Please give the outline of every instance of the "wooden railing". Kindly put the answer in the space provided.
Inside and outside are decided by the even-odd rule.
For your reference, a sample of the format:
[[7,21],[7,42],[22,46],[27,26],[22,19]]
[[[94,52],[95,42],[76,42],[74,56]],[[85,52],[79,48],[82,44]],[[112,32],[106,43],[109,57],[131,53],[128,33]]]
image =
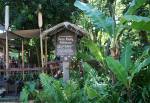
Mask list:
[[53,71],[56,70],[60,69],[61,67],[61,63],[63,62],[50,61],[49,63],[48,61],[46,65],[48,66],[41,68],[43,67],[39,67],[27,68],[10,68],[6,70],[7,69],[0,69],[0,72],[6,73],[7,72],[9,74],[15,72],[19,72],[19,73],[23,72],[21,73],[27,72],[32,73],[33,72],[37,72],[48,71],[49,70],[53,75]]

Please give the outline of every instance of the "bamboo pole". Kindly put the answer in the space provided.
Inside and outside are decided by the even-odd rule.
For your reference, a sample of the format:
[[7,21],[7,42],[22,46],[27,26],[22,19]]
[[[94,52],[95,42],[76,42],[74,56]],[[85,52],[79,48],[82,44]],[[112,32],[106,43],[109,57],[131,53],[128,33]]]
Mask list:
[[24,68],[24,41],[22,39],[22,68]]
[[41,27],[40,29],[40,41],[41,53],[41,61],[42,69],[44,67],[43,58],[43,42],[41,32]]
[[9,68],[9,57],[8,44],[8,31],[6,29],[6,74],[8,77],[8,72],[7,71]]
[[48,38],[46,36],[45,41],[45,63],[46,65],[45,66],[47,67],[47,40]]
[[8,76],[8,72],[7,71],[9,67],[9,57],[8,44],[8,36],[9,22],[9,6],[7,4],[5,7],[5,23],[6,37],[6,76]]
[[23,74],[22,78],[23,76],[23,81],[24,79],[24,41],[22,39],[22,64]]

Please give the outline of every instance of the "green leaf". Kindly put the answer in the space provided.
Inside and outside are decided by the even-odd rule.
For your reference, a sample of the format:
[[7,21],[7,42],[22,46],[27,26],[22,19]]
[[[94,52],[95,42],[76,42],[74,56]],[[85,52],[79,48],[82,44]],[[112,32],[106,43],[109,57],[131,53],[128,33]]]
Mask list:
[[85,13],[85,14],[91,18],[91,20],[97,28],[102,28],[108,33],[112,36],[114,33],[114,22],[112,18],[110,17],[106,17],[102,12],[97,9],[93,7],[89,4],[84,3],[79,1],[77,1],[73,4]]
[[132,49],[130,44],[128,42],[122,50],[121,58],[120,62],[124,67],[127,71],[130,67],[132,62],[131,61]]
[[139,72],[142,68],[150,64],[150,57],[149,57],[145,59],[144,60],[144,61],[137,65],[136,72],[135,73]]
[[133,15],[125,15],[124,18],[125,20],[130,21],[131,21],[131,27],[135,29],[142,30],[150,31],[150,18],[146,17],[139,16]]
[[[84,62],[82,63],[84,71],[85,72],[87,73],[89,77],[94,79],[95,77],[96,75],[97,77],[97,73],[88,63]],[[86,79],[87,79],[87,78],[86,77]]]
[[93,99],[97,97],[98,96],[97,91],[90,87],[86,87],[87,94],[89,99]]
[[141,22],[150,22],[150,18],[148,17],[139,16],[133,15],[124,15],[124,19],[126,19],[128,21]]
[[30,92],[36,91],[35,90],[36,83],[32,81],[33,82],[27,82],[28,90]]
[[146,1],[147,0],[133,0],[130,5],[126,13],[127,15],[134,14],[135,14],[136,10],[142,6]]
[[93,54],[91,55],[95,55],[93,56],[99,61],[103,61],[104,60],[103,55],[100,50],[100,49],[97,44],[92,41],[93,40],[87,40],[86,38],[85,45],[91,50],[89,51]]
[[128,75],[127,70],[123,67],[121,63],[118,63],[120,62],[116,60],[111,57],[107,57],[106,60],[108,66],[111,70],[116,76],[116,78],[126,86],[128,86]]
[[24,103],[28,103],[29,91],[28,92],[27,87],[24,87],[22,91],[21,92],[20,97],[20,101]]
[[150,22],[136,22],[132,23],[131,27],[138,30],[150,31]]

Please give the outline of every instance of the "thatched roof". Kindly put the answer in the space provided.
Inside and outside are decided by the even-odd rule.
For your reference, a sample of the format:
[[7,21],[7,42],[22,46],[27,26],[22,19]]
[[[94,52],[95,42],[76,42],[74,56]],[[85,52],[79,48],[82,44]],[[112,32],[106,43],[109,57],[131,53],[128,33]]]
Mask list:
[[[40,33],[40,30],[38,29],[32,29],[28,30],[18,30],[11,32],[13,31],[8,31],[8,40],[20,38],[28,38],[39,37]],[[0,28],[1,32],[0,35],[0,39],[4,39],[5,41],[5,34],[6,36],[5,27],[1,24],[0,23]],[[2,32],[3,30],[3,34]]]
[[[8,40],[20,38],[24,38],[22,36],[18,35],[11,31],[8,31]],[[6,38],[6,33],[4,25],[0,24],[0,32],[1,30],[0,35],[0,39],[1,39],[5,40]]]
[[42,37],[45,37],[46,35],[53,36],[55,34],[56,34],[61,31],[65,29],[70,30],[70,31],[75,33],[76,34],[80,36],[82,36],[86,34],[87,34],[87,32],[83,30],[83,29],[78,26],[76,26],[76,25],[69,22],[62,22],[64,23],[57,24],[57,25],[42,32]]
[[[23,37],[14,33],[15,32],[8,31],[8,40],[16,39],[20,38],[24,38]],[[0,39],[6,39],[6,32],[2,32],[4,33],[0,33]]]
[[30,30],[18,30],[14,32],[14,33],[19,35],[25,38],[29,38],[38,37],[40,36],[40,30],[38,29],[32,29]]

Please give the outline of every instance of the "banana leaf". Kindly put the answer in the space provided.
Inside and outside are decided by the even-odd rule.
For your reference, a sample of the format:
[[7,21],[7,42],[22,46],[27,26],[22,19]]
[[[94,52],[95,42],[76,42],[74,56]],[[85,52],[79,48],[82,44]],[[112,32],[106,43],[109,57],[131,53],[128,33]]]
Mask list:
[[124,15],[124,17],[123,18],[128,21],[131,21],[131,28],[141,30],[150,31],[150,18],[149,17],[145,17],[133,15]]
[[146,1],[147,0],[133,0],[130,5],[126,13],[128,15],[130,15],[135,14],[136,10],[142,6]]
[[109,33],[109,34],[111,37],[114,33],[114,22],[112,18],[110,17],[105,16],[105,14],[97,9],[98,8],[95,8],[89,4],[84,3],[79,1],[77,1],[73,4],[85,13],[85,14],[91,18],[91,20],[96,27],[98,28],[102,28],[106,31],[105,32]]
[[128,84],[128,75],[127,71],[123,66],[120,62],[119,64],[119,61],[116,60],[111,57],[107,57],[106,60],[108,66],[115,75],[117,79],[121,82],[123,83],[121,84],[124,84],[127,88]]
[[122,50],[120,63],[123,65],[126,70],[127,70],[131,67],[132,63],[131,61],[132,49],[130,44],[128,42]]
[[88,86],[85,87],[85,88],[89,99],[93,99],[99,96],[98,95],[98,94],[96,90]]
[[96,43],[95,43],[91,40],[86,40],[85,44],[87,48],[88,47],[93,56],[99,61],[103,61],[104,59],[104,58],[103,54],[102,54],[100,49]]
[[134,72],[134,73],[138,73],[142,68],[149,65],[150,63],[150,57],[146,58],[141,62],[140,63],[138,62],[135,63],[136,68]]

